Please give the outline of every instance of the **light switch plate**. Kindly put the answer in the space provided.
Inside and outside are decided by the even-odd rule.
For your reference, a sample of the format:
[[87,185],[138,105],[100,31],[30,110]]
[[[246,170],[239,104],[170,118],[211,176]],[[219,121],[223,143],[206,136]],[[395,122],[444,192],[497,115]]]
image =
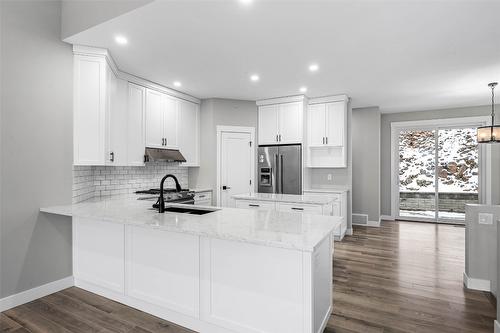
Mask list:
[[478,218],[479,224],[490,225],[494,224],[493,223],[493,214],[485,213],[479,213]]

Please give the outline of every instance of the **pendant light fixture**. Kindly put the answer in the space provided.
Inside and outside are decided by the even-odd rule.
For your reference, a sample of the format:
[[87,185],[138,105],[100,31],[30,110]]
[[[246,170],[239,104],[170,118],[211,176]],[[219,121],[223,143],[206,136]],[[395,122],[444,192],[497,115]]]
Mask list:
[[495,125],[495,109],[494,90],[498,83],[497,82],[493,82],[488,84],[491,89],[492,110],[491,115],[491,126],[478,127],[477,132],[477,143],[489,143],[500,142],[500,125]]

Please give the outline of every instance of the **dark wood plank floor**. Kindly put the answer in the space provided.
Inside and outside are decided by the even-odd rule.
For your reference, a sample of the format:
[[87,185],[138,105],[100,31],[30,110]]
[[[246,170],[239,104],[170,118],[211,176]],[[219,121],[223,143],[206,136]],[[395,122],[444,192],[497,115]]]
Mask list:
[[[493,321],[496,315],[494,301],[488,293],[468,291],[463,288],[462,275],[464,268],[464,227],[403,222],[383,222],[380,228],[355,227],[354,236],[346,237],[342,243],[336,243],[334,266],[334,311],[328,323],[325,333],[415,332],[470,333],[493,332]],[[160,333],[186,333],[190,331],[150,315],[77,288],[70,288],[0,314],[0,332],[33,333],[79,333],[83,332]]]

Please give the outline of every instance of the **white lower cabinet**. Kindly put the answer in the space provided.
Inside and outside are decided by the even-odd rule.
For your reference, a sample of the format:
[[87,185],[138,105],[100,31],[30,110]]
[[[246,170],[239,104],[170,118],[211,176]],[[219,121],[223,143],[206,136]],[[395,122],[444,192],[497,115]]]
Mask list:
[[330,236],[320,242],[311,252],[168,231],[152,226],[139,226],[73,217],[73,226],[74,277],[76,286],[133,307],[190,329],[206,333],[284,333],[319,333],[324,329],[332,311],[332,298],[331,269],[333,240]]
[[148,228],[127,226],[126,240],[127,244],[126,249],[127,263],[125,277],[128,295],[148,302],[163,307],[185,314],[198,317],[199,309],[199,244],[197,236],[182,234]]
[[316,214],[321,215],[329,215],[324,213],[323,209],[328,210],[328,207],[325,207],[321,205],[305,204],[284,203],[280,202],[281,203],[277,203],[277,210],[280,211],[304,213]]
[[235,201],[235,207],[238,208],[244,208],[260,210],[275,210],[276,206],[274,202],[260,201],[237,200],[235,200]]
[[348,191],[344,190],[335,191],[335,190],[326,191],[326,190],[313,190],[304,190],[304,194],[310,195],[327,196],[331,197],[336,200],[333,201],[331,213],[325,215],[340,216],[344,219],[343,220],[339,232],[335,234],[336,238],[342,239],[345,235],[347,231],[347,217],[348,212],[347,207],[347,195]]

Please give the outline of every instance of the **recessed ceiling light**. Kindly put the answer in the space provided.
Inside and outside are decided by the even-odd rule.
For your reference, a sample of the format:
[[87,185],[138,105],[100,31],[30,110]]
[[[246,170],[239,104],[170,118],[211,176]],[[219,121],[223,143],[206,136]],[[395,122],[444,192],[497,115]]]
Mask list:
[[318,64],[312,64],[309,66],[309,70],[312,72],[316,72],[319,68]]
[[177,81],[174,81],[173,83],[175,87],[181,87],[182,86],[181,82]]
[[254,1],[252,0],[239,0],[240,3],[244,5],[248,5],[252,3]]
[[260,77],[258,76],[260,75],[254,74],[250,76],[250,80],[254,82],[255,82],[259,81]]
[[300,92],[304,93],[307,92],[307,87],[303,86],[304,87],[300,87]]
[[128,42],[127,38],[121,35],[119,35],[115,37],[116,44],[117,43],[121,45],[126,45]]

